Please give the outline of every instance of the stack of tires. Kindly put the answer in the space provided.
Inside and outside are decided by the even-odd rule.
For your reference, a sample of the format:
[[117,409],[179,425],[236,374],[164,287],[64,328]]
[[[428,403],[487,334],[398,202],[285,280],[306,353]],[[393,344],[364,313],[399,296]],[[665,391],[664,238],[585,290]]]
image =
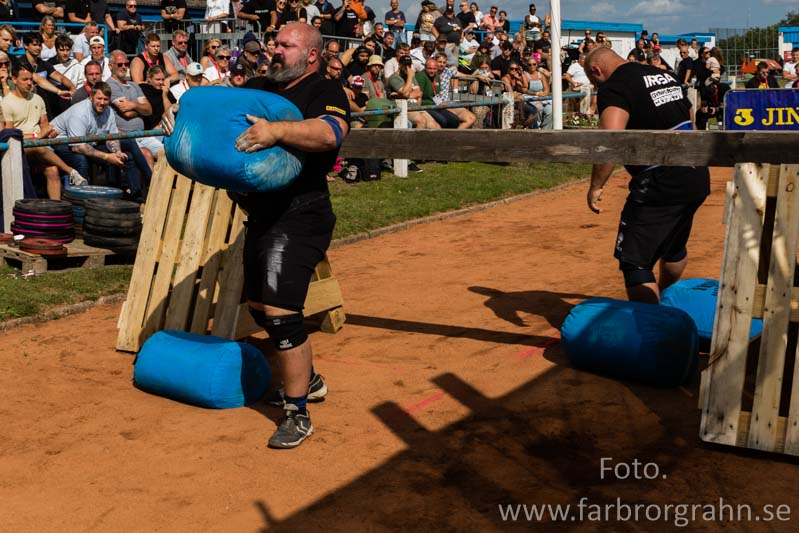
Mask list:
[[62,198],[72,204],[72,209],[75,228],[78,233],[82,233],[82,227],[84,223],[85,211],[84,202],[89,199],[118,199],[122,197],[123,193],[121,189],[110,187],[85,185],[78,187],[68,187],[63,190]]
[[56,241],[63,244],[71,242],[75,239],[75,234],[72,210],[72,206],[69,202],[44,199],[23,199],[15,202],[13,210],[14,220],[11,224],[11,232],[16,235],[22,235],[27,239],[46,239]]
[[85,214],[84,225],[84,242],[88,245],[112,250],[120,254],[135,254],[137,249],[142,227],[142,223],[140,207],[138,203],[117,199],[89,199],[84,201]]

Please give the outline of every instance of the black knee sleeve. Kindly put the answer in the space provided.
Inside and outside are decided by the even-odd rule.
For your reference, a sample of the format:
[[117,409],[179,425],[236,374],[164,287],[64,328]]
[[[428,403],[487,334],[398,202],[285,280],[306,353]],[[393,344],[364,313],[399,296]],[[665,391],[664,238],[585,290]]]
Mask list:
[[662,260],[669,263],[677,262],[681,261],[687,257],[687,248],[683,247],[680,251],[673,253],[663,257]]
[[622,262],[620,265],[625,281],[625,287],[629,288],[630,287],[647,283],[655,283],[656,279],[652,270],[647,270],[629,263]]
[[268,316],[262,311],[250,308],[250,312],[257,324],[265,329],[276,349],[280,351],[288,350],[299,346],[306,342],[308,336],[304,325],[302,313],[296,313],[288,315],[276,316]]

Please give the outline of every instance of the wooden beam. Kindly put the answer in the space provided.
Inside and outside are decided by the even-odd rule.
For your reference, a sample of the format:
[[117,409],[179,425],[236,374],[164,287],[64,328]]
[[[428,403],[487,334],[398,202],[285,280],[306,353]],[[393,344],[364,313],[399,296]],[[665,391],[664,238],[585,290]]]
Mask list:
[[419,160],[506,162],[612,163],[640,165],[711,166],[734,166],[737,162],[799,164],[799,132],[727,131],[622,131],[587,130],[545,131],[517,130],[400,130],[367,128],[351,130],[342,147],[342,156],[363,158],[403,158]]

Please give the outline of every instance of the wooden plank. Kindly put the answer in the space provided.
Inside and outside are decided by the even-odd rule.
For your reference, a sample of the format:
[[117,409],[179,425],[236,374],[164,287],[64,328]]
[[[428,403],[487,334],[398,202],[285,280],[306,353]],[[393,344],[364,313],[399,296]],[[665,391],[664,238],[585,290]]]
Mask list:
[[[772,451],[778,453],[791,453],[791,455],[796,455],[796,453],[787,451],[786,446],[786,436],[788,421],[787,417],[778,417],[776,421],[776,431],[777,437]],[[739,447],[746,448],[749,440],[749,430],[751,417],[751,413],[742,410],[739,417],[739,433],[735,446]]]
[[[504,162],[619,163],[623,164],[664,165],[730,166],[745,162],[785,164],[799,163],[799,132],[728,131],[650,131],[566,130],[562,131],[528,130],[416,130],[370,129],[352,129],[343,143],[341,154],[345,157],[425,159],[430,160]],[[535,154],[531,157],[530,146],[535,146]]]
[[[788,166],[782,166],[776,179],[768,179],[779,183],[765,300],[762,333],[752,412],[752,419],[747,447],[763,450],[774,450],[777,439],[777,420],[782,389],[783,375],[788,338],[788,329],[799,229],[799,176],[796,171],[790,173]],[[773,165],[772,170],[780,167]]]
[[212,201],[213,201],[215,188],[196,182],[194,182],[189,209],[184,228],[180,254],[172,285],[172,292],[167,310],[164,328],[186,331],[195,290],[195,283],[204,249],[203,243],[207,233]]
[[166,158],[162,158],[156,165],[144,211],[143,225],[136,260],[133,268],[127,296],[118,323],[119,332],[116,346],[118,350],[137,352],[141,345],[140,332],[143,324],[155,268],[160,252],[162,234],[176,174],[167,163]]
[[236,338],[243,284],[243,265],[244,229],[243,221],[247,218],[243,210],[236,207],[227,248],[224,253],[221,266],[222,270],[219,280],[220,287],[219,296],[215,306],[212,335],[230,339]]
[[[766,286],[762,284],[758,284],[755,290],[754,303],[752,314],[753,318],[762,318],[764,313],[764,309],[766,290]],[[791,291],[789,320],[792,322],[799,322],[799,287],[793,287]]]
[[195,303],[193,316],[191,322],[190,331],[199,334],[205,333],[208,329],[213,300],[216,293],[218,276],[226,237],[231,223],[233,203],[225,190],[217,190],[215,195],[214,210],[210,225],[211,225],[202,259],[203,268]]
[[340,287],[336,278],[329,278],[316,281],[310,284],[303,311],[304,316],[310,316],[342,305],[342,297]]
[[180,237],[186,215],[188,202],[192,186],[192,181],[184,176],[178,176],[172,193],[164,223],[161,251],[157,265],[144,318],[143,325],[139,336],[141,344],[160,329],[170,300],[170,290],[172,286],[176,260],[179,255],[181,243]]
[[776,198],[780,189],[780,180],[779,180],[781,169],[781,165],[776,164],[770,166],[769,171],[769,176],[767,190],[767,196],[771,198]]
[[732,213],[732,200],[735,188],[733,181],[728,181],[726,184],[724,203],[722,218],[722,224],[727,225],[729,221],[730,217]]
[[737,166],[734,174],[735,192],[733,196],[733,215],[727,228],[724,247],[724,255],[711,349],[709,367],[705,370],[708,374],[703,381],[704,388],[700,393],[703,404],[700,437],[705,441],[734,445],[737,437],[749,337],[749,332],[759,258],[759,253],[766,197],[767,167],[748,163]]
[[[792,376],[785,376],[785,379],[791,379],[791,399],[788,414],[788,421],[785,448],[785,453],[793,455],[799,455],[799,364],[795,363]],[[786,178],[788,175],[794,182],[799,181],[799,165],[790,165],[782,169],[781,177]],[[795,355],[799,357],[799,348],[798,346]],[[795,260],[795,255],[793,258],[792,265]],[[780,194],[785,193],[782,190]]]

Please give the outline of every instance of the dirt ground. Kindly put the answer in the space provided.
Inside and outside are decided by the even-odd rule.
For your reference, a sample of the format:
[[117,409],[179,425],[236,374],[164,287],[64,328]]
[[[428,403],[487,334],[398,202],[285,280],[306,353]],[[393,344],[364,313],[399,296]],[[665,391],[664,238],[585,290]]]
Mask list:
[[[313,333],[317,369],[331,388],[327,401],[310,407],[317,433],[296,451],[272,451],[265,444],[281,412],[266,406],[217,411],[200,409],[143,393],[131,386],[133,356],[114,351],[119,305],[97,307],[85,313],[43,324],[22,327],[0,334],[0,513],[2,531],[122,531],[503,530],[530,526],[522,512],[519,523],[503,522],[498,506],[510,504],[587,504],[649,505],[648,516],[661,518],[648,523],[642,509],[638,521],[595,522],[572,514],[566,521],[533,523],[544,530],[611,531],[653,531],[674,529],[673,515],[664,520],[666,504],[748,504],[760,516],[764,505],[786,505],[799,510],[799,463],[792,458],[706,445],[698,439],[697,381],[679,389],[655,389],[571,370],[559,342],[559,326],[572,305],[590,296],[623,297],[623,283],[611,254],[627,181],[620,174],[606,186],[603,215],[591,214],[585,204],[585,184],[331,250],[331,263],[342,285],[348,322],[338,334]],[[714,170],[713,194],[699,212],[690,246],[691,261],[686,277],[718,277],[723,246],[722,191],[730,170]],[[791,522],[721,522],[704,520],[700,509],[690,530],[795,531]],[[600,470],[603,464],[655,463],[657,479],[636,479]]]

